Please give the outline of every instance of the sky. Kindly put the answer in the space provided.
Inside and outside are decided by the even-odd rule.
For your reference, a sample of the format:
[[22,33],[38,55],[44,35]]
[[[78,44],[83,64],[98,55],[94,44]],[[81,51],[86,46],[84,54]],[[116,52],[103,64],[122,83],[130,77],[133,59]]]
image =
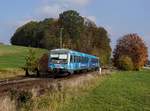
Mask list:
[[[32,20],[38,21],[47,18],[58,18],[60,13],[67,10],[75,10],[79,12],[81,16],[84,16],[90,19],[95,22],[96,22],[97,26],[99,26],[103,27],[108,31],[111,42],[112,47],[114,48],[116,43],[116,40],[126,34],[131,33],[136,33],[142,37],[147,45],[148,48],[150,48],[150,12],[149,14],[150,8],[150,0],[0,0],[0,42],[2,42],[6,44],[10,44],[9,42],[11,37],[17,28]],[[150,54],[150,49],[149,51],[149,56]]]

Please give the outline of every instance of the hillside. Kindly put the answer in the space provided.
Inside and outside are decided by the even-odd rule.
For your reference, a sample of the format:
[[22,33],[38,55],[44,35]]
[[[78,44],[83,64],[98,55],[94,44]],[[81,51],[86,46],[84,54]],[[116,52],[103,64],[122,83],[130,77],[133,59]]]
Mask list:
[[[11,68],[19,68],[23,66],[25,62],[25,57],[28,53],[28,47],[15,46],[7,45],[0,45],[0,69]],[[34,48],[36,52],[37,56],[39,56],[43,54],[43,53],[47,51],[43,49]]]
[[[21,75],[22,76],[23,74],[23,77],[25,73],[24,72],[21,68],[24,64],[25,62],[25,57],[28,53],[29,49],[28,47],[15,46],[7,45],[0,45],[0,79],[6,79],[19,76]],[[32,49],[35,49],[36,53],[36,56],[39,57],[45,52],[47,51],[43,49],[34,48]]]

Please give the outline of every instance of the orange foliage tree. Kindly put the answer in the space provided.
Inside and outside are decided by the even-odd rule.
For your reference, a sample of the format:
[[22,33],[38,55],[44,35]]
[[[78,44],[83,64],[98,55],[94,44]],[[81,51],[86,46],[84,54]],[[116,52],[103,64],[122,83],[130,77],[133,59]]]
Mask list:
[[113,57],[114,57],[113,61],[115,66],[117,67],[119,66],[118,62],[119,63],[118,61],[121,56],[128,56],[132,59],[134,70],[138,70],[143,67],[146,63],[148,59],[148,49],[145,44],[145,43],[141,37],[139,35],[135,34],[127,34],[117,41],[117,44],[115,49],[113,53]]

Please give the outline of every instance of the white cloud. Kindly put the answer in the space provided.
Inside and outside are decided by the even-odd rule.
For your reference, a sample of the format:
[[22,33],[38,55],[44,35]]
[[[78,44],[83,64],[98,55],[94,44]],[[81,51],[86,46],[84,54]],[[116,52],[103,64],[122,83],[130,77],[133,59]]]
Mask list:
[[38,13],[42,16],[47,17],[55,17],[55,18],[59,16],[59,12],[60,14],[63,10],[64,12],[64,6],[56,4],[52,4],[54,5],[45,5],[41,7],[38,9]]
[[[58,18],[59,14],[66,10],[71,10],[69,9],[78,10],[82,10],[80,9],[84,10],[83,8],[93,0],[43,0],[42,4],[41,5],[41,6],[36,9],[36,16],[38,16],[42,18],[50,18],[48,17]],[[97,19],[93,16],[90,16],[90,19],[95,22],[96,20]]]
[[53,3],[51,2],[56,3],[67,3],[75,5],[79,5],[84,6],[88,4],[92,1],[95,1],[93,0],[42,0],[43,3]]
[[88,20],[89,19],[95,23],[96,23],[96,17],[94,16],[87,16]]
[[114,36],[114,33],[111,26],[104,24],[106,25],[100,25],[105,28],[110,36]]
[[29,22],[33,21],[37,21],[39,20],[32,18],[28,18],[30,19],[26,19],[21,21],[16,22],[16,26],[15,24],[16,28],[17,28],[24,25]]
[[[86,5],[90,3],[90,1],[93,1],[91,0],[61,0],[61,1],[71,3],[78,5]],[[60,0],[59,0],[59,1],[60,1]]]

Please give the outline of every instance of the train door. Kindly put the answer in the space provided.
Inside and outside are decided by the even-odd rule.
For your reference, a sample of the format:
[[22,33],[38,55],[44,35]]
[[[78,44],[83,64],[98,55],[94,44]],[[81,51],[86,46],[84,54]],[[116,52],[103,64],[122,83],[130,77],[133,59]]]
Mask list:
[[74,66],[75,68],[74,64],[75,60],[74,62],[74,56],[72,55],[70,55],[70,69],[73,70],[74,70]]

